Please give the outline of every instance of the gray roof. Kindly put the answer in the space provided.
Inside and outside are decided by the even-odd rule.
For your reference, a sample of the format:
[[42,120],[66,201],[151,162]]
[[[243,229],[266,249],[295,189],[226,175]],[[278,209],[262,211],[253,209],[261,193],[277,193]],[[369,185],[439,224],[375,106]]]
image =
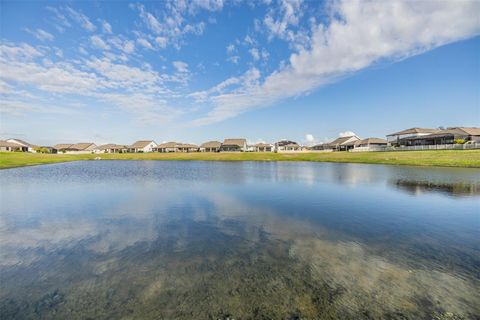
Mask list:
[[258,143],[253,146],[255,147],[274,147],[270,144],[264,143]]
[[223,145],[235,145],[241,147],[243,147],[246,143],[246,139],[242,138],[236,138],[234,139],[224,139]]
[[0,140],[0,147],[11,147],[18,148],[22,147],[20,145],[15,143],[9,142],[2,140]]
[[358,137],[354,136],[348,136],[346,137],[340,137],[336,139],[331,142],[325,144],[325,145],[330,146],[342,145],[346,143],[347,143],[347,141],[353,137],[354,137],[358,140],[359,140]]
[[198,148],[198,146],[193,144],[183,143],[179,144],[176,146],[179,148]]
[[70,146],[69,149],[75,149],[81,151],[86,149],[92,146],[93,144],[93,147],[97,146],[93,143],[78,143]]
[[218,141],[209,141],[204,143],[200,146],[203,148],[220,148],[222,143]]
[[152,140],[139,140],[141,141],[137,141],[130,146],[132,148],[143,148],[145,147],[152,142],[156,143]]
[[57,144],[53,146],[54,149],[61,150],[67,149],[72,148],[70,147],[74,145],[72,144]]
[[[31,147],[35,147],[35,146],[23,140],[19,139],[14,139],[12,138],[7,140],[12,140],[17,142],[17,143],[22,145],[24,146]],[[14,141],[13,143],[15,143]]]
[[94,149],[100,150],[115,149],[126,149],[129,147],[125,145],[111,144],[106,144],[104,145],[98,146]]
[[374,144],[387,144],[387,140],[379,138],[365,138],[367,139],[358,140],[354,142],[356,146],[357,145]]
[[440,130],[437,129],[421,128],[414,127],[416,128],[411,128],[387,135],[388,136],[402,135],[406,134],[423,133],[434,133]]
[[160,144],[156,147],[159,148],[174,148],[178,147],[179,143],[175,142],[167,142]]

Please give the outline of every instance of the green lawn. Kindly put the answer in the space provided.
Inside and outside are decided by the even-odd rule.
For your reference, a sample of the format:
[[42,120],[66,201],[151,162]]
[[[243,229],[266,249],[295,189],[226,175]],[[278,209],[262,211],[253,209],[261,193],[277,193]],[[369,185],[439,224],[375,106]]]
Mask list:
[[15,152],[0,152],[0,169],[33,165],[82,160],[91,160],[97,157],[113,160],[197,160],[220,161],[304,161],[327,162],[341,162],[360,163],[406,165],[427,166],[472,167],[480,168],[480,150],[437,150],[433,151],[410,151],[388,152],[361,152],[357,153],[343,152],[317,153],[165,153],[99,154],[71,155],[65,154],[38,154]]

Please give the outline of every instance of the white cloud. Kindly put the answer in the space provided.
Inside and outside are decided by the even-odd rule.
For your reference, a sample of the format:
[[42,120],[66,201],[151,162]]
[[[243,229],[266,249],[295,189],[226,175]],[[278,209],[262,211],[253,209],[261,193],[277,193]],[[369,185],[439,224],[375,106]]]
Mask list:
[[206,124],[223,120],[237,115],[254,107],[265,106],[284,98],[305,94],[314,89],[372,65],[379,61],[389,61],[393,62],[413,56],[452,42],[480,34],[480,21],[477,14],[480,10],[480,2],[470,1],[457,2],[453,1],[409,2],[404,1],[366,2],[345,0],[333,2],[329,13],[331,20],[329,25],[319,24],[315,28],[309,44],[309,49],[302,49],[290,56],[290,63],[285,67],[274,72],[268,76],[258,85],[210,97],[213,108],[206,117],[195,120],[194,124]]
[[355,136],[356,134],[352,131],[344,131],[346,132],[341,132],[339,133],[339,137],[346,137]]
[[249,51],[249,52],[252,56],[255,62],[256,61],[260,59],[260,54],[257,48],[251,48]]
[[227,53],[233,53],[235,50],[235,45],[233,44],[229,44],[231,45],[228,45],[226,49],[227,51]]
[[[85,97],[115,106],[132,113],[141,121],[152,119],[159,121],[166,121],[182,112],[169,107],[166,98],[173,94],[164,86],[163,82],[175,82],[184,83],[186,78],[166,75],[160,75],[147,64],[137,67],[115,62],[107,58],[93,58],[77,60],[54,62],[47,59],[42,59],[42,53],[37,49],[27,45],[17,45],[6,43],[0,43],[0,83],[4,101],[8,101],[8,113],[13,114],[19,114],[23,111],[40,112],[65,112],[65,110],[55,109],[51,103],[45,104],[40,104],[39,100],[22,90],[23,86],[33,87],[37,90],[54,94],[63,98]],[[51,48],[49,54],[45,53],[46,58],[55,52],[55,48]]]
[[37,29],[33,31],[32,31],[29,29],[25,29],[26,31],[34,36],[39,40],[44,41],[52,41],[54,40],[54,36],[50,33],[42,29]]
[[91,22],[87,16],[82,13],[75,10],[70,7],[66,7],[66,10],[71,17],[79,23],[81,27],[88,31],[92,32],[96,30],[96,29],[95,25]]
[[144,47],[145,48],[149,49],[153,49],[153,48],[149,41],[143,38],[139,38],[138,40],[137,38],[137,43]]
[[315,144],[316,142],[316,141],[313,135],[311,134],[306,134],[305,137],[305,141],[306,141],[308,146],[311,146]]
[[[264,23],[267,28],[270,37],[276,36],[280,38],[285,38],[287,35],[289,25],[297,26],[303,14],[302,6],[303,0],[282,0],[278,2],[280,5],[275,9],[271,9],[264,19]],[[277,20],[275,16],[280,16]]]
[[39,50],[27,44],[23,43],[19,45],[15,45],[10,43],[0,43],[0,61],[10,60],[31,60],[35,58],[43,55]]
[[198,8],[207,10],[208,11],[218,11],[223,9],[223,4],[224,6],[223,0],[192,0],[189,2],[190,6],[189,11],[193,12]]
[[140,12],[140,16],[145,24],[150,28],[150,30],[157,34],[160,34],[163,30],[163,28],[161,24],[154,15],[146,11],[144,6],[142,5],[138,5],[137,7]]
[[240,56],[235,55],[237,56],[232,56],[228,58],[227,57],[227,61],[229,61],[235,64],[238,64],[240,59]]
[[167,44],[168,41],[167,38],[163,37],[156,37],[155,40],[156,44],[157,43],[160,48],[165,48]]
[[91,43],[95,48],[105,50],[109,50],[110,48],[110,46],[103,41],[102,38],[97,35],[93,35],[95,36],[91,36],[90,39]]
[[103,20],[102,23],[102,28],[103,32],[108,34],[112,34],[112,28],[111,26],[107,21]]
[[188,71],[188,64],[184,62],[180,61],[173,61],[172,63],[176,70],[181,73],[187,73]]
[[129,40],[124,43],[124,45],[122,49],[125,53],[129,54],[133,52],[135,49],[135,45],[133,41]]

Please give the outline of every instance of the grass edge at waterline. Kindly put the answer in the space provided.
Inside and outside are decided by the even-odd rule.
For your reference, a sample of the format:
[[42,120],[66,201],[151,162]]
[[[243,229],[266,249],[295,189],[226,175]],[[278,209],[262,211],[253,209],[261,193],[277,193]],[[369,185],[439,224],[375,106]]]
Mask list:
[[112,154],[47,154],[12,152],[0,152],[0,169],[64,162],[84,160],[93,160],[98,157],[104,160],[191,160],[214,161],[301,161],[324,162],[355,163],[401,165],[458,167],[471,168],[480,168],[480,150],[435,150],[431,151],[407,151],[385,152],[360,152],[356,153],[344,152],[335,152],[323,153],[319,152],[291,153],[269,153],[257,152],[235,153],[134,153]]

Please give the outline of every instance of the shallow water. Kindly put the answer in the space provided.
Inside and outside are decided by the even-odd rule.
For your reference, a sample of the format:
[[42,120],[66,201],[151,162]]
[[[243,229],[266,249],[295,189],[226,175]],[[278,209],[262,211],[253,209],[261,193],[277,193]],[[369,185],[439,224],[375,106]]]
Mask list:
[[0,171],[0,315],[2,319],[331,319],[455,319],[480,317],[480,169],[421,168],[376,165],[282,162],[87,161],[5,170]]

